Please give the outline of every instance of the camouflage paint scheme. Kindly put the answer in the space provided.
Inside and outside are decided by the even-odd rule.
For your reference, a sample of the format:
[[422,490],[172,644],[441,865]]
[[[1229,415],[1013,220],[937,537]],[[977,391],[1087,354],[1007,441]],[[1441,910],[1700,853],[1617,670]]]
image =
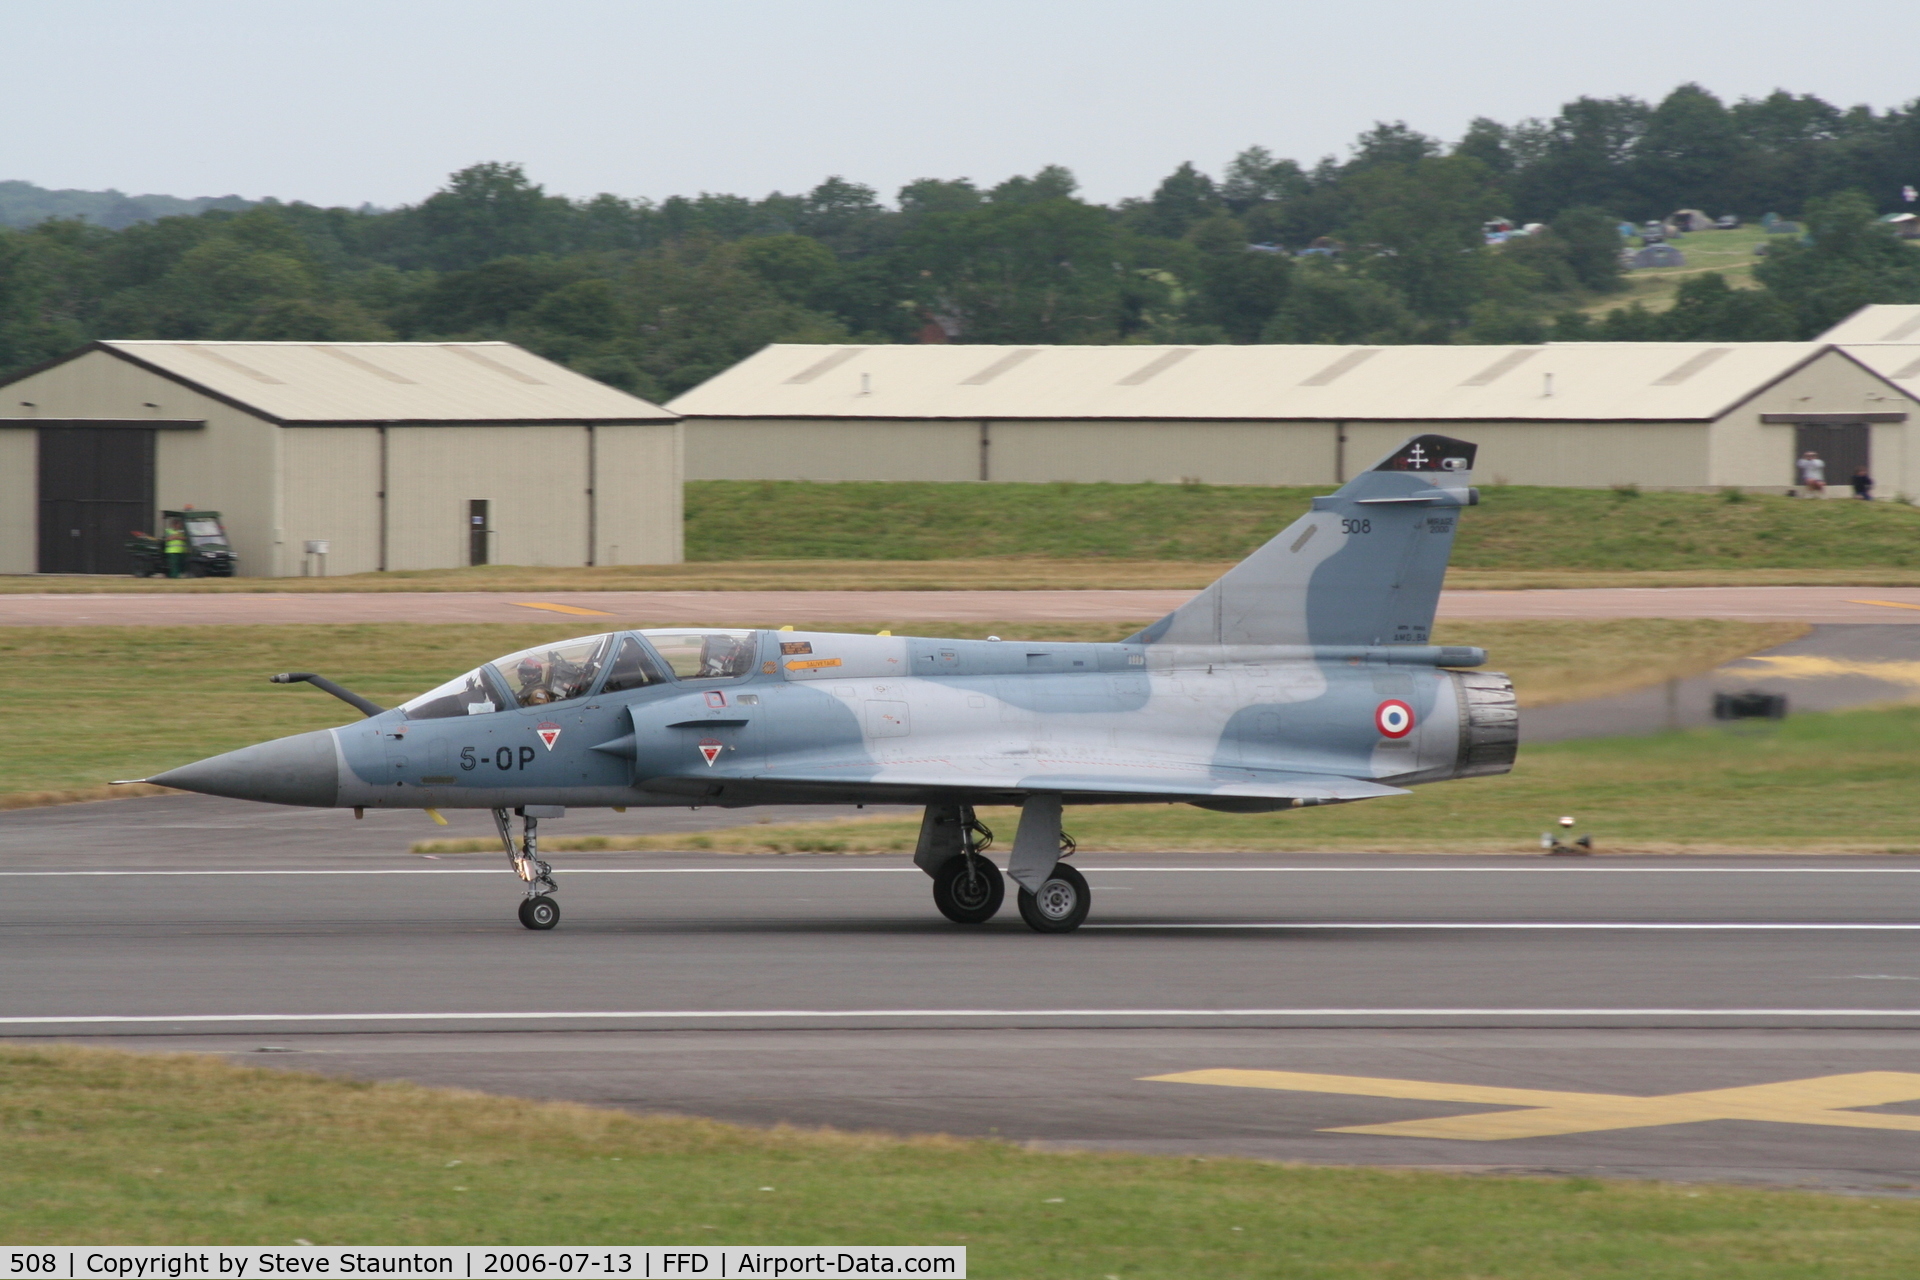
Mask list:
[[[506,677],[485,667],[466,677],[477,714],[423,714],[431,694],[346,727],[290,736],[155,776],[161,785],[276,803],[363,808],[489,808],[498,811],[600,806],[909,803],[928,806],[917,862],[932,875],[953,859],[978,857],[966,834],[975,804],[1023,805],[1010,872],[1025,894],[1039,894],[1056,869],[1062,805],[1175,801],[1243,813],[1400,795],[1410,785],[1508,771],[1517,747],[1517,713],[1507,677],[1462,670],[1485,662],[1482,650],[1429,645],[1430,628],[1461,509],[1472,504],[1473,444],[1429,434],[1412,440],[1341,488],[1181,608],[1121,643],[982,641],[782,631],[731,632],[741,675],[668,679],[609,695],[606,659],[583,696],[518,708]],[[625,634],[663,643],[699,627]],[[627,639],[616,633],[598,651],[608,656]]]

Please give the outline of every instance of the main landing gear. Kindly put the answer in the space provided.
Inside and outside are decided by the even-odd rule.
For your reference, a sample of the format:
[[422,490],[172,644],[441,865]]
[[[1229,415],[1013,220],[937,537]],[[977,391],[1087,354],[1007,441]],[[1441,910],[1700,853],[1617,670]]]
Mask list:
[[[1018,910],[1029,927],[1041,933],[1071,933],[1085,921],[1092,900],[1085,878],[1060,860],[1074,853],[1075,842],[1061,830],[1061,798],[1057,795],[1031,795],[1025,802],[1007,873],[1018,885]],[[1006,887],[1001,871],[982,855],[994,838],[968,805],[931,805],[926,808],[914,862],[933,879],[934,901],[940,912],[955,923],[980,924],[992,918],[1003,905]]]
[[[960,852],[946,857],[933,870],[935,905],[948,919],[961,924],[983,924],[998,912],[1004,901],[1005,881],[998,867],[981,855],[992,844],[992,833],[975,816],[970,806],[952,806],[958,814],[943,814],[935,820],[946,826],[956,827]],[[935,817],[936,809],[931,807],[926,811],[929,818]]]
[[525,896],[518,909],[519,922],[527,929],[541,931],[554,929],[560,918],[560,907],[551,895],[557,892],[550,865],[538,856],[538,820],[542,815],[539,807],[529,806],[514,811],[522,816],[523,838],[517,847],[511,829],[511,812],[505,808],[495,808],[491,811],[511,864],[517,876],[526,886]]

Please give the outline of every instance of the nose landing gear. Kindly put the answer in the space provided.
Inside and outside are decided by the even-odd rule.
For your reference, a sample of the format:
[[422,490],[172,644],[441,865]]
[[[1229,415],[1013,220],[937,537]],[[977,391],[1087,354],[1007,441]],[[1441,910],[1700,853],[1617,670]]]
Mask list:
[[540,931],[553,929],[559,921],[560,909],[551,895],[557,892],[550,865],[538,856],[538,815],[530,808],[519,809],[523,825],[523,839],[517,847],[512,833],[510,810],[503,808],[493,808],[492,813],[511,865],[517,876],[526,886],[525,896],[518,909],[518,919],[526,929]]

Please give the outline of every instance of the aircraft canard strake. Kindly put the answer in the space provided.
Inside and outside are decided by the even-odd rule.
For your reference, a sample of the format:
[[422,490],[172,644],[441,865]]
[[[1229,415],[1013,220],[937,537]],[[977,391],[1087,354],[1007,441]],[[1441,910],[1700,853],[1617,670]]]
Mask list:
[[1008,862],[1024,919],[1043,933],[1078,928],[1091,902],[1084,880],[1063,861],[1065,805],[1178,802],[1231,812],[1261,812],[1398,795],[1415,784],[1508,771],[1519,734],[1512,684],[1504,675],[1458,670],[1484,664],[1483,650],[1429,644],[1432,621],[1461,510],[1478,499],[1468,484],[1476,446],[1439,435],[1421,435],[1339,489],[1182,607],[1120,643],[1019,642],[692,627],[611,633],[539,646],[489,663],[389,711],[306,672],[274,677],[315,682],[368,714],[360,723],[278,739],[154,776],[159,785],[272,803],[333,808],[490,808],[525,891],[519,917],[531,929],[558,922],[551,868],[538,856],[538,821],[574,807],[907,803],[926,807],[914,861],[933,878],[936,904],[951,920],[977,924],[999,910],[1005,889],[973,807],[1017,804],[1022,813]]

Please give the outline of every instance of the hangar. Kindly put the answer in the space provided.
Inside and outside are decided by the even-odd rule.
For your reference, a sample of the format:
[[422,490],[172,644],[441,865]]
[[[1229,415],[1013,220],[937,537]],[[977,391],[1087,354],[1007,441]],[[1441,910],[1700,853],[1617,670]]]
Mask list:
[[1859,444],[1886,495],[1920,492],[1920,449],[1907,441],[1915,393],[1845,348],[1809,343],[1556,343],[1527,346],[944,346],[774,345],[679,397],[668,406],[685,418],[688,479],[1168,482],[1293,485],[1337,484],[1415,432],[1433,430],[1477,440],[1485,476],[1493,482],[1590,487],[1630,484],[1665,489],[1791,486],[1793,460],[1809,431]]
[[104,341],[0,382],[0,572],[123,573],[129,566],[123,543],[133,529],[152,530],[157,510],[194,507],[222,512],[244,576],[445,568],[490,563],[556,566],[678,562],[681,558],[681,433],[676,415],[507,343]]

